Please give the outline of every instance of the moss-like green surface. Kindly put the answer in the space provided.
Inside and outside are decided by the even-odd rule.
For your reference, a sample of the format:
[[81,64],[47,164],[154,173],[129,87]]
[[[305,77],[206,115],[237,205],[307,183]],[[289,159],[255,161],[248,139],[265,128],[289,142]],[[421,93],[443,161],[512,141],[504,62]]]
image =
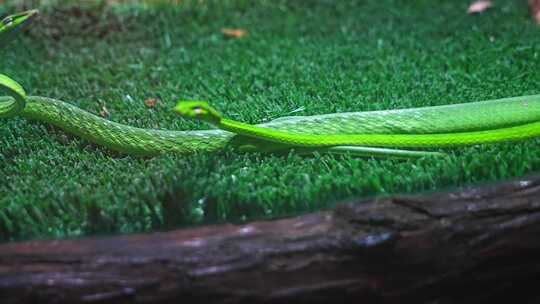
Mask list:
[[[1,71],[19,81],[30,94],[58,98],[97,114],[104,104],[110,113],[109,119],[138,127],[176,129],[207,129],[208,125],[180,119],[170,110],[179,98],[209,100],[229,117],[256,124],[281,116],[411,107],[473,101],[540,93],[540,29],[530,20],[525,1],[498,1],[495,8],[480,16],[470,16],[465,13],[469,0],[451,1],[231,1],[196,1],[197,5],[163,6],[119,6],[96,12],[100,8],[88,8],[78,17],[73,11],[46,7],[30,33],[0,51]],[[240,221],[316,210],[355,197],[436,190],[524,175],[540,169],[539,140],[453,150],[449,160],[428,159],[411,161],[365,159],[324,155],[310,158],[295,156],[270,156],[229,151],[212,155],[166,155],[149,159],[121,156],[43,124],[17,118],[0,121],[0,240],[156,230],[194,224],[222,221]],[[223,27],[247,29],[250,34],[243,39],[227,39],[219,32]],[[154,108],[148,108],[143,101],[149,98],[158,98],[162,101]],[[102,16],[94,21],[85,14]]]

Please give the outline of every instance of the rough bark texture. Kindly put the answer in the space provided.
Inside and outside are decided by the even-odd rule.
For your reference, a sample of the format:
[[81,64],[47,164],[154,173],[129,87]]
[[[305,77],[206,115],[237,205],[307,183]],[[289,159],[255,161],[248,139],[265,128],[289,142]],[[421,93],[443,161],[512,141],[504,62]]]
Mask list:
[[383,198],[342,205],[333,210],[286,219],[258,222],[240,226],[222,225],[159,233],[74,240],[11,243],[0,245],[0,303],[285,303],[484,303],[509,299],[516,303],[538,303],[540,299],[536,289],[540,282],[540,176],[492,186],[470,188],[457,192]]

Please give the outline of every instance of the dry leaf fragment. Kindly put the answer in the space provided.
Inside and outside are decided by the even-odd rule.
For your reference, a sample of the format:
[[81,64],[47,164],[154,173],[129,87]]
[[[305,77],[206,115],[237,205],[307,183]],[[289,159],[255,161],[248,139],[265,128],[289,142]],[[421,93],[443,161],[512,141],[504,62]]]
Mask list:
[[489,0],[477,0],[470,5],[467,11],[470,14],[478,14],[483,12],[492,7],[492,2]]
[[102,105],[100,112],[100,115],[103,117],[108,117],[110,116],[110,112],[108,110],[105,105]]
[[540,0],[529,0],[529,7],[531,11],[531,13],[533,17],[540,26]]
[[156,106],[158,102],[158,99],[156,98],[149,98],[145,100],[145,103],[147,107],[152,108]]
[[247,31],[242,29],[238,29],[222,28],[221,30],[222,34],[226,36],[226,37],[238,39],[239,38],[241,38],[247,35],[248,33]]

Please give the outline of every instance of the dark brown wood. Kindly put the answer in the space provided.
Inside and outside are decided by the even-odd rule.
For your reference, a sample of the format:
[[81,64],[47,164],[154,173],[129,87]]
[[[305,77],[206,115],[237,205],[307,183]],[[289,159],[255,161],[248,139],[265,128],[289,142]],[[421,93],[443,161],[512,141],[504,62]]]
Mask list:
[[340,303],[484,303],[507,299],[516,303],[539,302],[537,286],[540,282],[540,176],[496,185],[463,189],[459,191],[412,196],[398,196],[344,204],[334,209],[292,218],[251,223],[246,225],[221,225],[159,233],[54,241],[35,241],[0,245],[0,303],[11,303]]

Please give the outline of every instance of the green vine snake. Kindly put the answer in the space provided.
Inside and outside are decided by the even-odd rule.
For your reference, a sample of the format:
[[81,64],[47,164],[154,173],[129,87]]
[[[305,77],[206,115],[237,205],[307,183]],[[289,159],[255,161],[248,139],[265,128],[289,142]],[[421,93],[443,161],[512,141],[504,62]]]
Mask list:
[[[218,130],[190,131],[173,131],[136,128],[106,120],[60,100],[35,96],[27,96],[23,88],[11,78],[0,74],[0,89],[8,96],[0,97],[0,118],[18,116],[52,124],[66,131],[95,143],[126,154],[149,156],[169,152],[183,153],[214,152],[231,145],[245,151],[274,152],[294,150],[299,153],[323,152],[328,153],[349,153],[354,155],[406,157],[441,156],[446,154],[424,150],[412,151],[416,149],[434,149],[529,139],[540,135],[540,95],[526,96],[441,106],[365,112],[355,112],[282,118],[261,125],[251,125],[224,118],[206,102],[180,101],[174,110],[185,117],[202,120],[217,126]],[[2,47],[12,39],[14,33],[33,20],[38,11],[33,10],[5,17],[0,25],[0,42]]]

